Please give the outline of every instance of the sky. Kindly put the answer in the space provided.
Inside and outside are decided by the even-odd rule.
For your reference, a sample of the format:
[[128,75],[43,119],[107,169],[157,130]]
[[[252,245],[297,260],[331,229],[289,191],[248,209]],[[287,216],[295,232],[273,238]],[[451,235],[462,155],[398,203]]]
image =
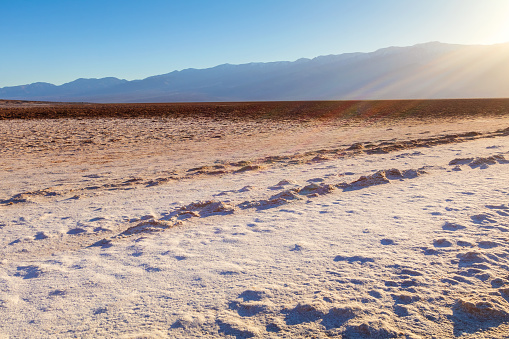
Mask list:
[[235,64],[254,62],[289,61],[323,55],[357,52],[369,52],[389,46],[408,46],[431,41],[460,44],[489,44],[509,42],[509,0],[503,0],[224,0],[0,0],[0,87],[46,82],[58,85],[80,78],[99,78],[111,76],[129,80],[139,79],[189,68],[206,68],[226,63]]

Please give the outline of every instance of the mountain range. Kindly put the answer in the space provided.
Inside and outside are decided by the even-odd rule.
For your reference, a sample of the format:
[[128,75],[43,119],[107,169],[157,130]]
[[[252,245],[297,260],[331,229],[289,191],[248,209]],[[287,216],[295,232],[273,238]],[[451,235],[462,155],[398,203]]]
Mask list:
[[496,98],[509,97],[509,43],[492,45],[461,45],[430,42],[407,47],[390,47],[367,53],[350,53],[289,61],[233,65],[225,64],[205,69],[188,69],[131,81],[110,77],[98,79],[80,79],[58,86],[49,83],[39,82],[26,85],[0,88],[0,99],[11,99],[51,101],[116,103],[127,102],[185,102],[321,100],[374,99],[428,99],[451,98]]

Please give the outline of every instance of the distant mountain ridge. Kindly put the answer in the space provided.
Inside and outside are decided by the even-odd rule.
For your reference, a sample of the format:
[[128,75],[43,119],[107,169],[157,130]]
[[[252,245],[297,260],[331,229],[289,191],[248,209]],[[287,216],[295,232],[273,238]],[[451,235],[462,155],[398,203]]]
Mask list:
[[427,99],[450,98],[494,98],[509,97],[509,43],[493,45],[460,45],[431,42],[407,47],[388,47],[369,53],[348,53],[337,55],[320,56],[312,59],[300,59],[292,62],[286,61],[263,63],[252,63],[237,65],[225,64],[205,69],[188,69],[131,81],[110,77],[99,79],[79,79],[59,86],[41,82],[26,85],[0,88],[0,98],[21,100],[97,102],[173,102],[315,100],[374,99]]

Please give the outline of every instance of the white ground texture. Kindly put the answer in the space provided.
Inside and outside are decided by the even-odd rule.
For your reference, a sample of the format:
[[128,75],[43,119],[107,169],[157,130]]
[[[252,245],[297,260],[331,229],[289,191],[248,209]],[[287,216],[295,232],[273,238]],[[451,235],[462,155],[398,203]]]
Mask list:
[[[0,167],[0,338],[223,338],[508,338],[509,330],[509,119],[365,126],[307,125],[242,123],[138,120],[0,121],[3,136]],[[110,144],[97,142],[98,130],[117,136]],[[183,139],[148,138],[155,131],[166,131]],[[88,132],[90,142],[72,142]],[[185,140],[187,131],[194,131],[193,139]],[[44,132],[59,140],[52,143]]]

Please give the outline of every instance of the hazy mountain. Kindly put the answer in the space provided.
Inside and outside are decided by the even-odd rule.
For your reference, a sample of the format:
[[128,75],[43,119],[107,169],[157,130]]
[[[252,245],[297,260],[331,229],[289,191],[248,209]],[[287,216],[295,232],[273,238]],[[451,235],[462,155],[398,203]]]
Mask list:
[[80,79],[58,86],[46,83],[36,83],[28,85],[0,88],[0,99],[11,99],[64,101],[121,102],[228,101],[287,100],[383,99],[509,97],[509,44],[467,46],[433,42],[407,47],[389,47],[370,53],[352,53],[325,56],[288,62],[253,63],[238,65],[225,64],[206,69],[188,69],[150,77],[142,80],[127,81],[114,78],[92,79]]

